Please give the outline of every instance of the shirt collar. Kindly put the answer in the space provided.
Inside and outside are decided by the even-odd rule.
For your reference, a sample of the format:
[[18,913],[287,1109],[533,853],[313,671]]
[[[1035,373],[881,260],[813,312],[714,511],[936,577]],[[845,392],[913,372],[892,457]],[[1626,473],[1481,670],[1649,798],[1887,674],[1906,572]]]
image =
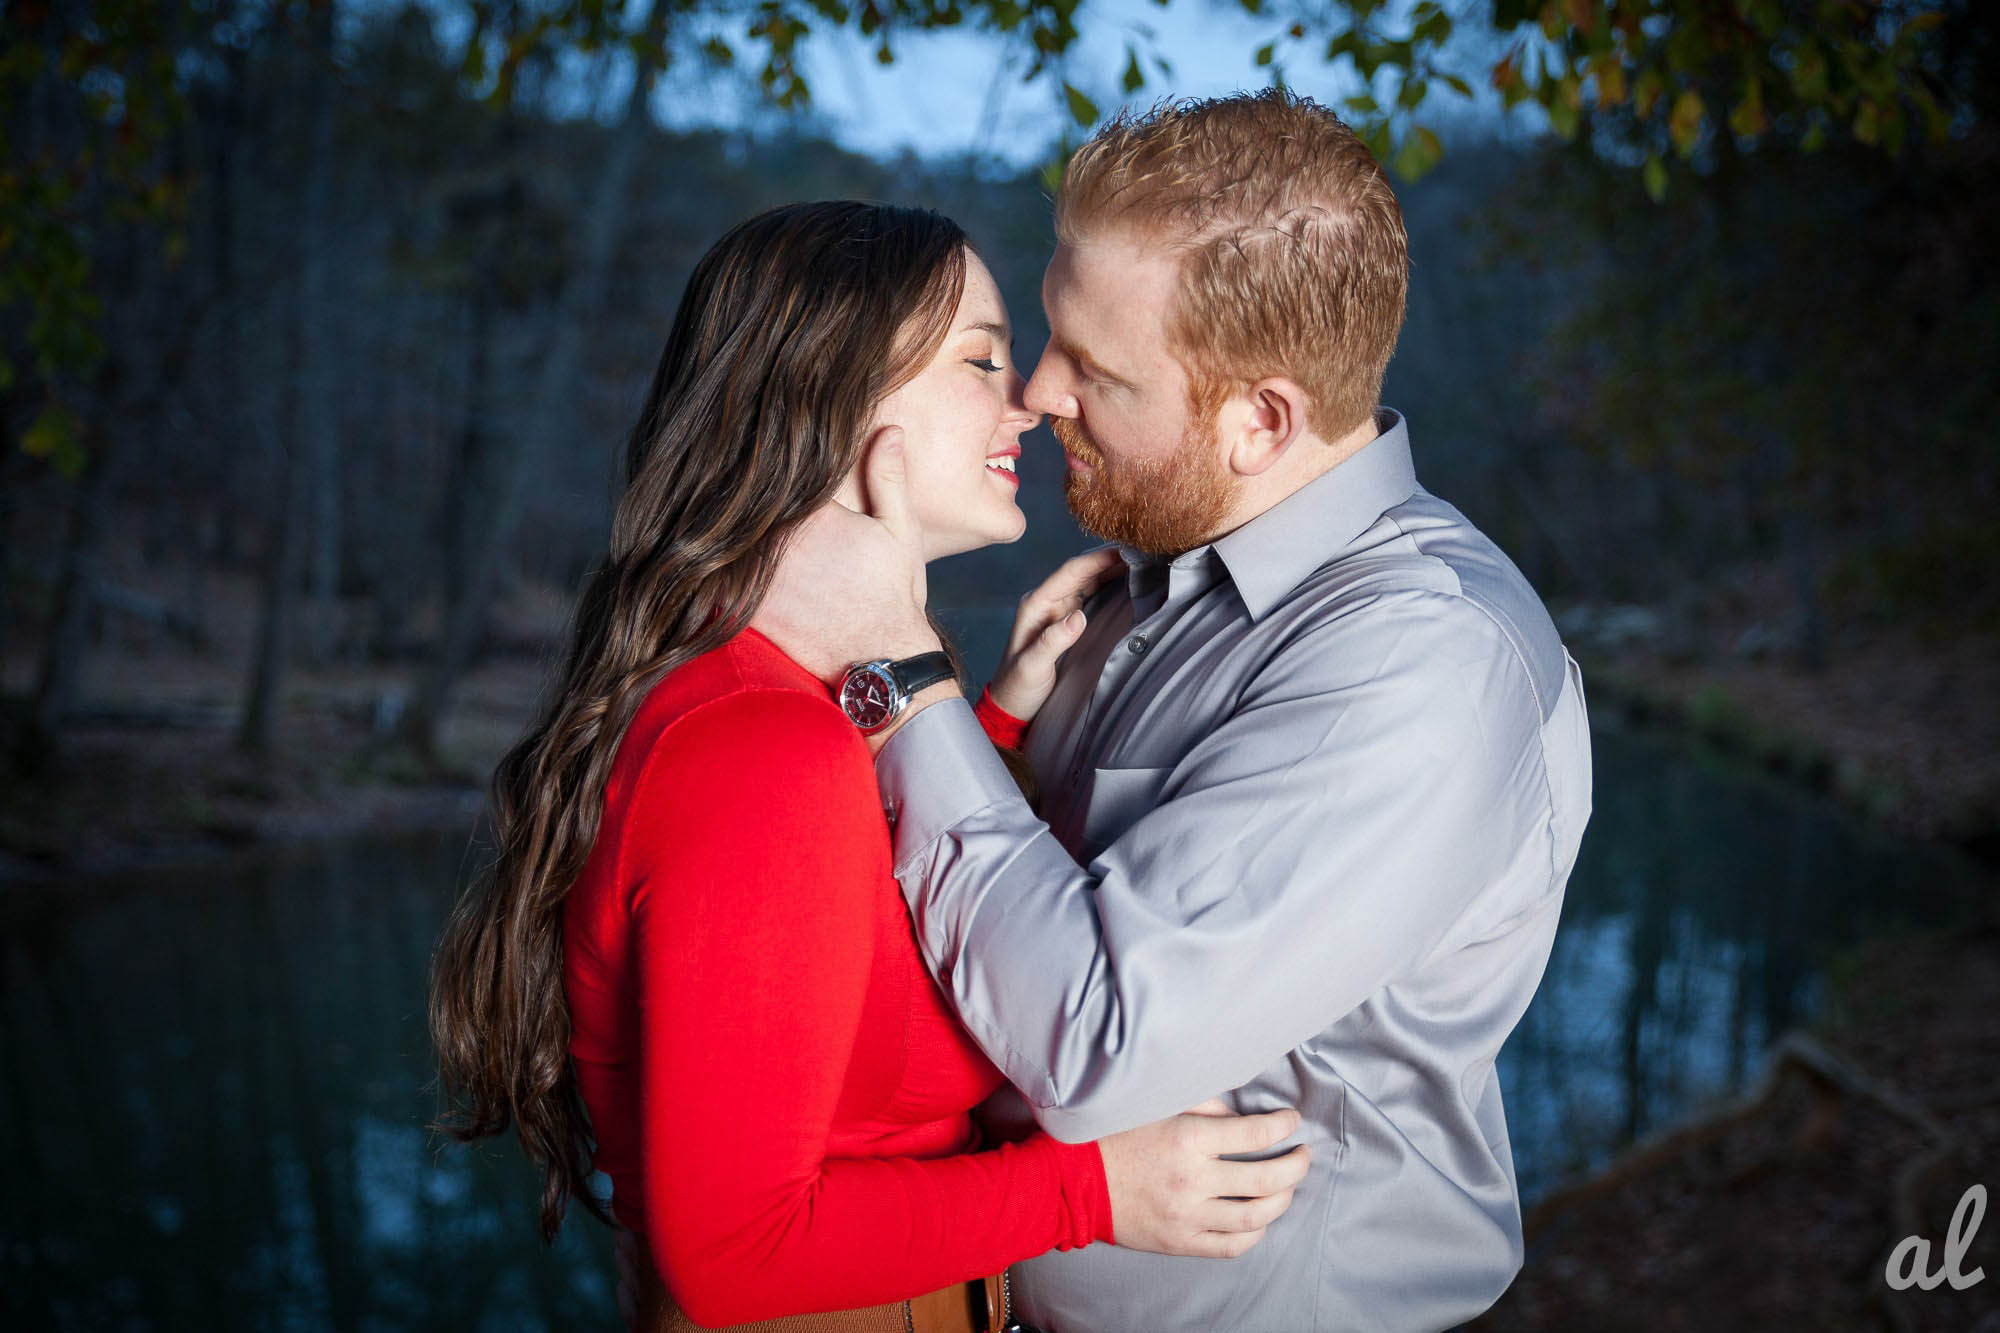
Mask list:
[[1311,573],[1347,547],[1387,511],[1419,490],[1411,456],[1406,422],[1400,413],[1384,408],[1376,414],[1377,437],[1353,455],[1269,509],[1213,543],[1253,620],[1262,618]]

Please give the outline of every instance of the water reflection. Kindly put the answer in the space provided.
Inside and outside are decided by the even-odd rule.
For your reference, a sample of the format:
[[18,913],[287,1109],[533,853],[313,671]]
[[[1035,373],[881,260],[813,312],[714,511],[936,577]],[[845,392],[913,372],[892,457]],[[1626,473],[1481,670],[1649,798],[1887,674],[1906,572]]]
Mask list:
[[8,1146],[12,1180],[0,1195],[0,1314],[12,1328],[568,1329],[613,1326],[611,1280],[600,1231],[573,1225],[550,1254],[532,1233],[533,1179],[511,1146],[434,1152],[424,1124],[432,1109],[421,997],[428,957],[460,866],[463,838],[343,847],[227,875],[175,876],[67,892],[9,916],[0,969],[0,1138]]
[[1876,834],[1830,805],[1659,738],[1626,734],[1600,718],[1594,722],[1595,810],[1567,896],[1561,929],[1542,986],[1499,1060],[1523,1195],[1528,1198],[1608,1157],[1618,1147],[1741,1089],[1761,1075],[1769,1043],[1815,1010],[1826,963],[1838,949],[1887,930],[1950,918],[1973,893],[1979,872],[1960,857]]
[[[17,1329],[609,1329],[617,1326],[604,1233],[579,1219],[551,1252],[533,1234],[535,1181],[510,1144],[436,1152],[423,1126],[433,1108],[421,1004],[429,951],[463,867],[464,839],[407,840],[323,849],[224,872],[149,876],[0,898],[0,1142],[9,1175],[0,1195],[0,1320]],[[1755,1076],[1770,1038],[1811,1010],[1826,951],[1890,923],[1944,911],[1943,889],[1970,876],[1937,854],[1867,837],[1836,815],[1634,737],[1604,733],[1597,747],[1598,799],[1545,985],[1500,1062],[1522,1184],[1530,1196],[1625,1141]]]

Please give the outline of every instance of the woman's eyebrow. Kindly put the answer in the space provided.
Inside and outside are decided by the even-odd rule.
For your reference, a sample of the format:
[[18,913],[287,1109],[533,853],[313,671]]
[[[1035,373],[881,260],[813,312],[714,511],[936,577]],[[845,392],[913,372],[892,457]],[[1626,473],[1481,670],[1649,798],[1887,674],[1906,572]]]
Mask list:
[[959,332],[974,331],[985,331],[1011,349],[1014,341],[1012,332],[1006,324],[982,321],[972,323],[963,327]]

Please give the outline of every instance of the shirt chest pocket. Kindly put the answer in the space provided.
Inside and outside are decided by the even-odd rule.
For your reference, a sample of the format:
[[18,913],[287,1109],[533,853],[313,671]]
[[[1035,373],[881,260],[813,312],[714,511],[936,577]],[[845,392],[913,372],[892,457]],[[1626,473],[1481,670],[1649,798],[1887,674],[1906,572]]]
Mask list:
[[1171,767],[1095,768],[1084,826],[1082,860],[1087,864],[1158,804],[1159,795],[1172,771]]

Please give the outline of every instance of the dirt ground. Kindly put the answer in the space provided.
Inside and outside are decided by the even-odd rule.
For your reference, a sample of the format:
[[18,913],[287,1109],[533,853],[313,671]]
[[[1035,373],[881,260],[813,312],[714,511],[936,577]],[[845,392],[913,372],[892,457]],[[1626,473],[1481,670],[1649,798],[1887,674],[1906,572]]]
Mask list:
[[1636,1150],[1624,1160],[1644,1163],[1625,1175],[1618,1166],[1532,1210],[1525,1270],[1494,1309],[1470,1326],[1482,1333],[1712,1332],[1716,1330],[1920,1330],[1926,1333],[2000,1330],[2000,1225],[1972,1230],[1958,1272],[1985,1270],[1984,1280],[1964,1288],[1890,1290],[1885,1263],[1898,1240],[1913,1233],[1929,1240],[1931,1272],[1941,1268],[1953,1215],[1970,1186],[2000,1186],[2000,913],[1971,928],[1876,943],[1859,953],[1812,1039],[1814,1048],[1837,1061],[1838,1082],[1794,1071],[1756,1112],[1707,1132],[1683,1126],[1661,1151]]
[[2000,631],[1986,629],[1886,622],[1853,610],[1829,609],[1823,635],[1824,661],[1808,670],[1797,653],[1786,580],[1775,567],[1750,567],[1736,571],[1700,595],[1656,607],[1559,607],[1557,619],[1583,667],[1594,704],[1614,706],[1750,757],[1803,784],[1822,790],[1877,822],[1911,836],[1958,843],[2000,860]]
[[[369,664],[344,654],[323,665],[299,664],[288,674],[272,757],[260,760],[240,752],[234,743],[253,631],[257,589],[248,574],[209,576],[200,642],[107,614],[88,659],[81,693],[83,717],[67,731],[56,770],[31,782],[14,775],[0,780],[0,878],[53,876],[200,859],[260,844],[434,828],[472,827],[485,805],[485,781],[496,761],[529,721],[566,608],[551,589],[521,589],[496,616],[492,638],[497,646],[458,686],[440,738],[445,774],[424,772],[383,742],[416,678],[416,659]],[[3,662],[6,693],[20,698],[35,676],[30,645],[22,645]],[[128,569],[122,581],[161,594]]]

